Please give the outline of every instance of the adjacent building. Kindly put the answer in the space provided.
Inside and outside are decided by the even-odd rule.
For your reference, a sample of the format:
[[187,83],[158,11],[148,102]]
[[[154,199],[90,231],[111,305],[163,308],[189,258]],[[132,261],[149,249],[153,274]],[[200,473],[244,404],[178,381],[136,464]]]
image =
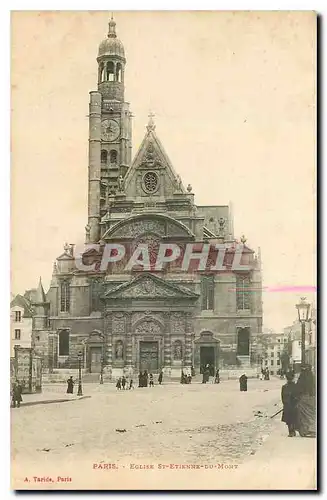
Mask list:
[[[78,356],[82,356],[84,368],[93,373],[102,371],[115,377],[125,370],[136,373],[145,369],[154,373],[163,368],[167,376],[179,376],[181,368],[193,366],[199,371],[201,365],[210,364],[212,371],[219,367],[249,367],[256,350],[256,341],[262,327],[261,266],[260,254],[247,246],[243,236],[242,264],[249,266],[246,271],[233,269],[233,261],[239,243],[234,235],[231,205],[201,206],[196,204],[192,187],[184,184],[174,168],[157,134],[153,115],[149,116],[144,138],[136,154],[132,160],[132,114],[125,98],[125,48],[116,33],[116,23],[110,19],[108,37],[100,43],[97,57],[98,89],[90,92],[89,111],[88,220],[85,230],[85,240],[89,250],[84,254],[83,263],[90,266],[88,270],[76,264],[79,254],[74,246],[65,244],[64,251],[55,262],[49,291],[45,295],[41,282],[34,302],[33,347],[42,356],[46,370],[78,367]],[[199,254],[210,245],[207,262],[201,270],[198,266],[182,270],[180,265],[189,243]],[[178,245],[181,257],[159,269],[155,265],[161,243]],[[100,263],[110,244],[124,247],[124,257],[104,268]],[[140,262],[128,270],[130,259],[139,246],[147,248],[148,266],[146,272]],[[216,245],[229,246],[223,258],[224,272],[212,271],[217,258]],[[203,170],[210,169],[211,165],[201,165]]]
[[14,346],[25,347],[31,347],[32,333],[33,311],[32,305],[29,299],[22,295],[17,294],[12,300],[10,304],[11,326],[11,338],[10,347],[11,351],[10,356],[14,357]]

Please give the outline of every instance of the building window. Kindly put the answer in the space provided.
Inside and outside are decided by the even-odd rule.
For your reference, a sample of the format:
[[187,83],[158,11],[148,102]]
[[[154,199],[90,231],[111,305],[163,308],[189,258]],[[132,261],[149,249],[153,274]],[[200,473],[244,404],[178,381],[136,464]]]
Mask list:
[[274,357],[274,352],[271,352],[271,357]]
[[202,306],[202,310],[213,310],[214,308],[214,276],[209,275],[211,276],[202,276],[201,279],[201,290]]
[[106,150],[102,150],[101,153],[101,163],[107,163],[107,159],[108,153]]
[[20,340],[21,338],[21,330],[19,329],[15,329],[15,340]]
[[106,68],[107,69],[106,74],[106,80],[111,82],[114,81],[115,77],[114,70],[114,63],[112,62],[108,62]]
[[277,365],[280,365],[280,360],[278,358],[277,363]]
[[36,341],[40,341],[40,337],[38,334],[36,337]]
[[242,328],[238,328],[237,331],[237,354],[240,355],[249,355],[250,339],[250,328],[248,327],[244,327]]
[[61,330],[59,334],[59,356],[68,356],[69,354],[69,331],[67,330]]
[[70,307],[70,286],[69,282],[65,281],[63,282],[62,282],[60,286],[61,302],[60,301],[61,307],[61,312],[68,312]]
[[280,339],[278,339],[277,342],[280,343]]
[[15,311],[15,322],[21,322],[21,311]]
[[91,293],[91,311],[101,311],[102,307],[102,303],[100,299],[101,295],[103,291],[102,283],[103,282],[96,279],[95,279],[90,282]]
[[274,360],[271,360],[271,366],[275,365],[274,364]]
[[113,164],[117,163],[117,160],[118,154],[116,150],[111,150],[110,153],[110,163],[114,163]]
[[122,80],[122,67],[120,63],[117,63],[116,68],[116,80],[117,82],[121,82]]
[[250,285],[250,281],[248,277],[237,277],[236,282],[236,295],[237,309],[239,310],[250,309],[250,293],[248,289]]
[[270,375],[274,375],[274,371],[270,371]]
[[268,365],[268,360],[265,360],[265,365]]

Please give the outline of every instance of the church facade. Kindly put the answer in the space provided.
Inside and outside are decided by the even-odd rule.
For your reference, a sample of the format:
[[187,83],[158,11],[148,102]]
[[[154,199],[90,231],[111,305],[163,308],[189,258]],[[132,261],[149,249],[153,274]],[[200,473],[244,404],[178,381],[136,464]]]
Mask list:
[[[55,262],[49,291],[46,295],[40,282],[34,308],[32,346],[42,357],[45,370],[77,368],[79,355],[87,372],[95,373],[103,372],[110,378],[126,372],[135,373],[145,369],[156,374],[162,368],[167,376],[180,376],[181,369],[193,366],[197,372],[202,365],[210,364],[212,372],[218,368],[249,367],[255,358],[256,340],[262,329],[261,267],[260,253],[256,253],[241,240],[243,250],[241,260],[246,266],[234,267],[236,249],[239,243],[234,236],[231,206],[196,206],[191,185],[185,186],[176,172],[158,137],[152,114],[149,120],[141,146],[132,160],[132,115],[124,96],[126,59],[123,43],[117,38],[115,21],[110,19],[108,37],[100,44],[98,54],[98,89],[90,92],[89,111],[88,219],[85,231],[85,248],[81,266],[77,262],[81,255],[73,245],[64,245],[64,251]],[[162,267],[156,265],[159,250],[163,243],[166,249],[178,247],[178,258],[168,260]],[[206,262],[183,269],[181,263],[190,247],[194,250],[189,262],[199,264],[202,254],[206,253]],[[140,247],[147,266],[139,259],[130,264],[131,258]],[[124,248],[121,258],[113,259],[111,249]],[[217,272],[217,259],[219,248],[224,248],[220,266]],[[111,256],[106,267],[101,263],[105,254]]]

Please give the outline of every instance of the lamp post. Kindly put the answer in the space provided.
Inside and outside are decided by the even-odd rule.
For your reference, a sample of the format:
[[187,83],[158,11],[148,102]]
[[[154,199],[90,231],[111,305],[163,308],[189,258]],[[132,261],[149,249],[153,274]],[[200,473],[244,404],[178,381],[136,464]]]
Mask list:
[[305,364],[305,325],[309,320],[310,304],[306,302],[306,298],[302,296],[300,304],[296,304],[297,311],[298,309],[298,314],[299,320],[301,324],[301,366],[303,367]]
[[78,390],[77,394],[78,396],[82,396],[83,395],[82,388],[82,381],[81,370],[81,366],[83,355],[82,351],[79,351],[78,354],[78,365],[79,373],[78,386]]
[[101,361],[100,376],[100,384],[103,384],[103,362],[104,364],[103,354],[101,357]]

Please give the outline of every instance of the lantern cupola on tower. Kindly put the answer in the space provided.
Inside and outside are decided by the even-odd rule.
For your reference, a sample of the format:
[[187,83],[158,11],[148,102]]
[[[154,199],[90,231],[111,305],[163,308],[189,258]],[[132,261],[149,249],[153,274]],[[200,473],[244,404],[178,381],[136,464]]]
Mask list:
[[124,99],[124,74],[126,61],[125,56],[125,52],[123,44],[116,34],[116,23],[112,16],[109,22],[109,27],[107,37],[100,43],[97,60],[98,62],[98,90],[100,91],[104,98],[112,100],[123,101]]

